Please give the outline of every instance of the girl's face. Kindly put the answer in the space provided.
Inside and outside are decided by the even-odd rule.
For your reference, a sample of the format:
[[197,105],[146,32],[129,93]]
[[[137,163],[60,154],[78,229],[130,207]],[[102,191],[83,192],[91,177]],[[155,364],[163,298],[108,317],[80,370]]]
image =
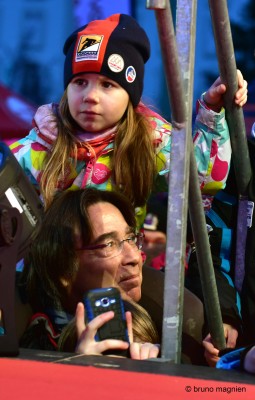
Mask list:
[[122,117],[126,110],[129,100],[129,95],[120,85],[106,77],[105,76],[93,73],[85,73],[74,77],[67,87],[67,95],[70,113],[79,126],[85,131],[93,133],[101,133],[115,126]]
[[[113,257],[103,257],[101,249],[93,250],[83,250],[81,238],[77,236],[77,251],[79,263],[79,270],[72,288],[73,295],[81,298],[85,291],[96,288],[113,286],[118,288],[125,293],[135,301],[140,300],[141,294],[142,272],[142,260],[141,251],[133,244],[126,240],[123,244],[122,250],[118,254]],[[91,245],[110,244],[117,240],[121,241],[133,237],[133,230],[128,225],[119,209],[110,203],[102,202],[90,206],[88,209],[89,216],[93,227],[93,235]]]

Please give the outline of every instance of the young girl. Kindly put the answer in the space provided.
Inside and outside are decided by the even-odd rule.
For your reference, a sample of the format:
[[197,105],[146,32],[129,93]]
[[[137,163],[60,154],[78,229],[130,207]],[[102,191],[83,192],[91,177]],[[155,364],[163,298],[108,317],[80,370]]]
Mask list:
[[[141,102],[143,88],[144,66],[150,55],[150,45],[146,33],[130,15],[116,14],[102,20],[92,21],[71,34],[66,41],[64,47],[65,60],[64,73],[64,93],[59,105],[51,104],[41,106],[35,115],[33,123],[34,127],[27,137],[11,145],[11,149],[33,184],[41,194],[46,208],[50,205],[57,191],[70,190],[91,186],[101,189],[120,191],[125,194],[136,208],[137,225],[141,227],[146,213],[145,206],[151,191],[167,191],[167,175],[170,164],[171,136],[171,125]],[[219,169],[219,160],[228,164],[230,156],[230,145],[228,131],[222,106],[222,96],[226,89],[218,79],[199,102],[195,133],[201,185],[205,188],[208,181],[211,190],[213,183],[214,162]],[[247,84],[239,73],[239,89],[236,95],[236,103],[242,105],[246,102]],[[224,186],[227,171],[222,171],[216,185],[218,189]],[[216,158],[215,151],[224,155]],[[210,105],[216,112],[209,109]]]

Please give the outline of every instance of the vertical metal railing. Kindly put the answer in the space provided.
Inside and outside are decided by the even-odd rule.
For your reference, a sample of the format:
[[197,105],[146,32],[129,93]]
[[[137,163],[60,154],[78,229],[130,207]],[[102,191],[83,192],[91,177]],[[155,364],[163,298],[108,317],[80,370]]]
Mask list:
[[[221,314],[216,283],[207,230],[200,189],[198,179],[196,162],[194,152],[191,150],[190,159],[189,201],[189,212],[194,239],[196,244],[198,264],[203,292],[204,302],[209,328],[214,344],[220,349],[225,348],[225,341]],[[191,142],[192,132],[193,92],[194,78],[195,47],[196,35],[196,22],[197,0],[177,0],[176,27],[176,36],[179,58],[184,84],[188,120],[187,129],[188,138]],[[193,151],[193,143],[191,143],[191,148]]]
[[[165,279],[162,346],[162,357],[180,363],[184,277],[184,262],[186,243],[186,236],[188,196],[188,181],[192,182],[192,188],[189,192],[189,205],[192,227],[197,249],[199,267],[209,327],[214,344],[220,349],[225,348],[225,343],[218,297],[206,226],[198,180],[196,164],[191,142],[191,120],[190,98],[193,87],[193,78],[190,77],[193,72],[192,61],[192,43],[187,39],[194,29],[194,8],[188,8],[193,11],[187,16],[186,4],[182,3],[182,8],[189,23],[188,32],[185,32],[185,39],[181,46],[181,35],[179,34],[179,47],[185,45],[186,55],[180,58],[181,62],[185,59],[182,65],[185,85],[185,92],[180,68],[170,5],[169,0],[147,1],[147,8],[151,8],[155,11],[164,65],[171,108],[173,129],[172,133],[171,164],[169,180],[167,234]],[[188,6],[192,6],[192,0],[190,1]],[[177,10],[181,6],[179,0]],[[189,177],[189,166],[190,168],[190,180]],[[192,21],[189,19],[192,14]]]
[[172,118],[171,168],[169,175],[168,207],[167,226],[166,262],[165,269],[164,303],[161,358],[180,363],[181,351],[182,324],[183,308],[184,274],[184,262],[186,243],[187,211],[188,201],[187,203],[188,193],[190,143],[187,139],[186,128],[186,123],[187,119],[186,115],[185,98],[181,73],[179,66],[177,47],[176,43],[172,17],[169,1],[147,1],[147,7],[155,10],[155,14],[156,18],[167,85],[168,93],[171,106]]
[[[209,329],[214,345],[219,349],[225,348],[225,340],[221,313],[215,276],[205,218],[197,173],[197,169],[195,157],[193,151],[191,151],[190,158],[189,202],[189,212],[193,234],[196,245],[197,258],[205,306]],[[187,133],[190,140],[191,140],[193,101],[193,94],[195,49],[196,33],[196,22],[197,0],[177,0],[177,11],[176,38],[178,47],[179,59],[183,77],[185,92],[188,118]],[[193,150],[193,143],[191,147]]]

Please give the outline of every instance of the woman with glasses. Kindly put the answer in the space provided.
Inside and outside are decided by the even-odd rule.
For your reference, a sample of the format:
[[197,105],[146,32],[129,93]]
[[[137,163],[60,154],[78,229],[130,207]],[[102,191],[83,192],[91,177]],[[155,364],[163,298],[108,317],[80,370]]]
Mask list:
[[[126,349],[129,344],[119,341],[95,342],[94,338],[99,327],[113,316],[108,314],[96,318],[85,327],[84,320],[84,307],[82,301],[85,292],[94,288],[117,287],[121,292],[123,298],[132,302],[133,311],[136,312],[135,305],[141,298],[142,270],[142,257],[141,252],[143,241],[143,233],[136,233],[136,222],[134,210],[127,199],[120,194],[89,188],[84,190],[70,191],[60,193],[46,212],[43,225],[27,259],[20,280],[20,286],[31,306],[34,313],[28,328],[21,339],[20,346],[25,347],[44,349],[57,349],[59,337],[63,329],[72,319],[76,313],[78,332],[78,337],[77,351],[89,354],[101,354],[104,350]],[[130,354],[132,358],[139,358],[156,357],[159,351],[158,346],[130,343]],[[148,324],[153,325],[145,311],[142,318],[148,319]],[[129,313],[127,320],[131,322]],[[134,339],[139,341],[138,336]]]

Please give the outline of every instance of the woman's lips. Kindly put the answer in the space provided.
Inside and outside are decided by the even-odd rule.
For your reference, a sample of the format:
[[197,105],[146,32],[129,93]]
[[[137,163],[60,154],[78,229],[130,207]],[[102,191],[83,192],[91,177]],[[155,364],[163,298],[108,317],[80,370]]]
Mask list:
[[135,275],[131,275],[124,277],[120,279],[119,284],[122,288],[124,290],[127,292],[127,291],[136,287],[142,286],[141,285],[141,279],[139,274]]

